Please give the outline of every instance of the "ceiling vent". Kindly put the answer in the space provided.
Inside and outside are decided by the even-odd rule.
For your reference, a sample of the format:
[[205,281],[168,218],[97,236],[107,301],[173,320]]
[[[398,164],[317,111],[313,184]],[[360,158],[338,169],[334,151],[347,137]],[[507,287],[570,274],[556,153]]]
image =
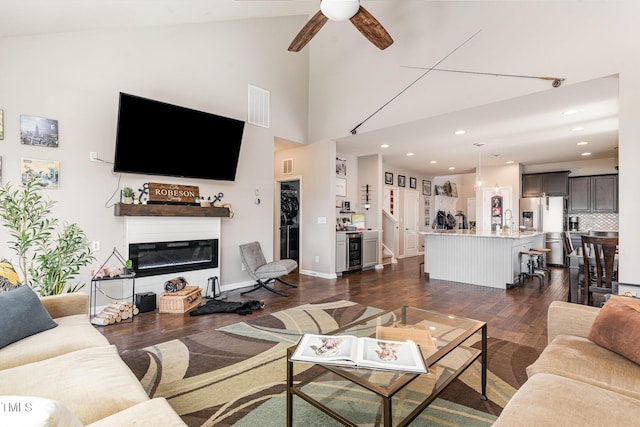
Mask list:
[[267,128],[269,128],[270,112],[270,92],[255,86],[248,85],[248,122],[251,124]]
[[293,172],[293,159],[291,158],[287,159],[284,159],[283,162],[282,174],[292,174]]

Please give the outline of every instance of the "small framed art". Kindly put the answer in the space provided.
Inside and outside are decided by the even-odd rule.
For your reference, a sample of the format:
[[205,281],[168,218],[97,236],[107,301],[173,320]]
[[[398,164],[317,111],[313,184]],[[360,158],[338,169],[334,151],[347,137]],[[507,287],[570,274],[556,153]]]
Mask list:
[[416,189],[417,187],[417,179],[414,177],[410,177],[410,188],[412,189]]
[[33,116],[21,115],[20,118],[20,132],[21,144],[26,145],[49,147],[57,148],[59,144],[58,135],[58,122],[57,120]]
[[403,175],[398,175],[398,186],[401,187],[406,187],[406,177]]
[[336,158],[336,175],[341,176],[346,176],[346,160],[344,159]]
[[389,172],[385,172],[385,184],[388,185],[393,185],[393,173]]
[[345,197],[346,197],[347,191],[346,189],[347,181],[345,178],[340,178],[336,177],[336,196]]
[[38,185],[42,188],[56,189],[59,188],[59,182],[60,166],[58,161],[34,159],[28,158],[21,158],[21,168],[22,184],[26,185],[30,180],[35,179]]
[[422,194],[426,196],[431,196],[431,182],[428,180],[423,180],[422,183]]

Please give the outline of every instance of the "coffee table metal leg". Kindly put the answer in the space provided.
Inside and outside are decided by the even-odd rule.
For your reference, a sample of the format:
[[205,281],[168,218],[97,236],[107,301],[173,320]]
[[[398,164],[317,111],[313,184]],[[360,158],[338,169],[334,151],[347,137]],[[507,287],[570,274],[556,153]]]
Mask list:
[[389,397],[383,397],[383,406],[384,422],[384,426],[392,426],[392,411],[391,398]]
[[481,388],[482,392],[481,393],[481,400],[487,400],[486,390],[487,382],[487,325],[485,324],[482,328],[482,350],[481,361],[482,365],[481,380],[482,381]]
[[287,427],[292,427],[293,411],[293,396],[292,392],[293,382],[293,363],[289,360],[293,351],[287,349],[287,373],[286,371],[287,378],[286,401],[286,407]]

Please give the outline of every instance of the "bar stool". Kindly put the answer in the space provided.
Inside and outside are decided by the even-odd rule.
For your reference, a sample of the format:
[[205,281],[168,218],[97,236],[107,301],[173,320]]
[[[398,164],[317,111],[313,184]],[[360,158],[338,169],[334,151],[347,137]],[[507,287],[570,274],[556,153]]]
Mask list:
[[542,252],[534,251],[531,250],[527,251],[522,251],[519,253],[523,256],[528,255],[529,259],[527,264],[528,268],[528,272],[521,272],[519,276],[519,280],[521,284],[524,284],[524,280],[528,278],[538,278],[540,284],[540,288],[542,288],[544,283],[544,272],[536,271],[536,267],[538,256],[543,254]]
[[548,274],[548,281],[551,282],[551,268],[547,267],[546,260],[546,255],[552,251],[548,248],[530,248],[531,251],[542,252],[537,258],[537,260],[535,269],[545,272],[545,274]]

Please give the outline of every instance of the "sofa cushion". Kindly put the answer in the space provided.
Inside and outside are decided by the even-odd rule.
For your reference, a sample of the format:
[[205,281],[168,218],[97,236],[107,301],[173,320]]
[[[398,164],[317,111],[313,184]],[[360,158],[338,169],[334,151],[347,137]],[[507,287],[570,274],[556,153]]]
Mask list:
[[640,400],[640,366],[630,360],[592,342],[586,338],[567,335],[559,335],[543,351],[539,358],[526,369],[529,378],[541,373],[550,373],[570,378],[614,391]]
[[58,327],[28,337],[0,349],[0,370],[47,359],[81,349],[109,345],[108,340],[90,323],[86,314],[61,317],[54,319]]
[[627,358],[636,363],[640,363],[640,312],[627,303],[623,302],[621,298],[611,298],[604,305],[597,316],[589,332],[588,338],[595,343]]
[[24,338],[58,326],[52,319],[41,303],[37,294],[28,286],[21,286],[11,291],[0,293],[0,349]]
[[640,415],[640,406],[636,399],[571,379],[551,374],[542,373],[529,378],[521,388],[517,391],[504,408],[493,427],[528,427],[551,426],[557,427],[592,426],[625,426],[636,425]]
[[148,396],[136,377],[121,359],[115,346],[104,346],[80,350],[53,358],[0,371],[0,395],[30,395],[60,401],[84,424],[89,424],[137,404],[148,400]]
[[151,426],[174,427],[182,427],[186,425],[179,416],[164,398],[156,398],[140,403],[89,425],[86,427],[120,427],[124,426],[131,427],[144,427]]
[[58,401],[30,396],[0,396],[0,425],[5,426],[37,427],[48,426],[83,427],[83,425],[71,411]]

